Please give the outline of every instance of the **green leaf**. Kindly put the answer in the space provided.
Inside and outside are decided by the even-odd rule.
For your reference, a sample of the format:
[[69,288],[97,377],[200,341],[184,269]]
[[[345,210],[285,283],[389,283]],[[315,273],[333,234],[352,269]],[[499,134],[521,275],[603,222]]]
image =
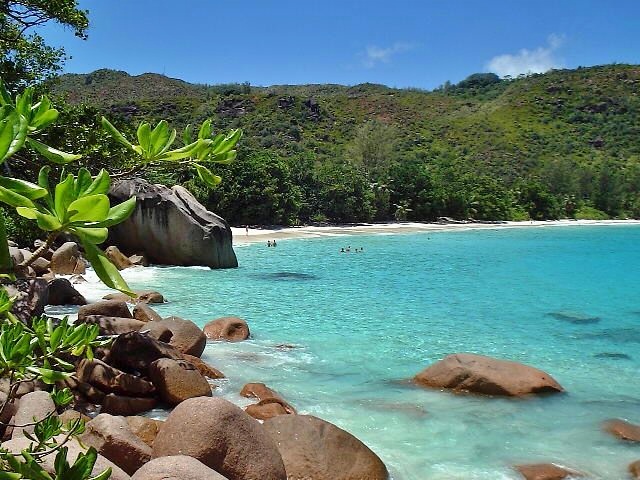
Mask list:
[[0,108],[0,163],[4,161],[22,148],[27,139],[28,129],[28,125],[27,120],[16,112],[15,110],[8,106],[4,106]]
[[90,186],[84,191],[83,195],[103,194],[107,193],[111,185],[111,181],[110,177],[108,173],[105,169],[101,169],[99,173],[95,178]]
[[189,144],[193,142],[192,138],[191,127],[192,129],[191,124],[188,124],[185,128],[183,133],[182,138],[184,145],[185,145]]
[[209,119],[202,123],[198,136],[199,139],[210,139],[211,135],[212,135],[211,120]]
[[136,204],[136,197],[132,196],[131,198],[115,206],[110,208],[107,216],[106,220],[100,223],[101,226],[109,227],[120,223],[125,220],[131,215],[135,208]]
[[55,212],[60,221],[65,221],[66,216],[69,206],[74,199],[74,176],[69,173],[65,179],[56,185],[54,198]]
[[19,179],[0,176],[0,186],[11,190],[26,197],[31,200],[35,200],[43,197],[47,195],[47,190],[35,184]]
[[104,130],[110,135],[117,141],[130,149],[135,151],[132,144],[124,137],[125,136],[103,116],[101,120],[102,125]]
[[239,129],[234,129],[224,138],[225,139],[221,142],[213,149],[212,154],[216,154],[223,153],[227,152],[234,148],[242,136],[243,132]]
[[102,282],[109,287],[116,289],[132,297],[137,295],[132,292],[127,284],[121,276],[117,268],[113,265],[102,251],[93,244],[81,238],[87,260],[90,262],[94,270]]
[[16,208],[18,214],[22,217],[37,221],[38,226],[42,229],[46,231],[55,231],[61,229],[62,225],[57,217],[41,212],[34,208],[20,207]]
[[0,201],[9,205],[13,207],[27,207],[34,208],[35,206],[32,201],[28,198],[22,195],[4,187],[0,186]]
[[101,244],[107,239],[108,235],[108,228],[101,226],[89,227],[72,227],[71,230],[78,236],[90,243],[95,244]]
[[33,92],[33,87],[27,87],[22,93],[17,95],[15,104],[16,108],[16,111],[26,118],[29,121],[31,117],[31,112]]
[[217,154],[212,154],[206,161],[214,163],[227,164],[231,163],[235,160],[237,156],[237,152],[234,150],[228,152]]
[[211,173],[207,168],[196,163],[194,164],[197,171],[198,175],[204,183],[211,187],[216,187],[220,183],[222,179],[218,176]]
[[12,105],[13,102],[11,97],[8,91],[7,90],[5,85],[1,78],[0,79],[0,106],[11,105]]
[[85,168],[81,168],[79,171],[74,183],[75,183],[74,194],[75,198],[79,198],[87,189],[92,184],[93,180],[89,171]]
[[43,101],[37,111],[35,112],[30,124],[31,128],[36,131],[42,130],[50,125],[56,121],[60,113],[55,109],[50,109],[50,101],[47,105]]
[[[0,272],[10,272],[13,268],[13,262],[9,250],[8,240],[6,230],[6,226],[4,213],[0,212]],[[5,288],[0,288],[0,314],[4,313],[9,308],[5,309],[9,300],[8,295],[4,289]]]
[[70,154],[46,145],[32,138],[28,137],[27,142],[33,149],[53,163],[62,164],[66,164],[79,159],[82,158],[82,155]]
[[67,209],[68,221],[73,222],[100,222],[106,219],[109,212],[109,208],[110,204],[107,196],[102,194],[85,196],[72,202]]
[[19,473],[15,473],[0,471],[0,480],[18,480],[23,478],[21,474]]
[[174,161],[179,160],[193,156],[193,153],[199,149],[202,144],[202,140],[200,139],[196,141],[179,149],[174,150],[167,152],[158,158],[158,160],[165,160]]
[[[150,148],[152,155],[154,155],[162,151],[165,147],[168,141],[171,137],[171,134],[169,130],[168,124],[165,120],[161,120],[158,124],[153,130],[150,134]],[[175,135],[173,137],[175,140]]]
[[55,384],[56,382],[64,380],[68,378],[73,374],[67,373],[45,368],[28,367],[28,371],[29,370],[39,375],[44,383],[51,385]]
[[138,142],[147,156],[148,156],[152,153],[151,144],[151,128],[149,122],[142,122],[139,126],[137,130],[137,134]]

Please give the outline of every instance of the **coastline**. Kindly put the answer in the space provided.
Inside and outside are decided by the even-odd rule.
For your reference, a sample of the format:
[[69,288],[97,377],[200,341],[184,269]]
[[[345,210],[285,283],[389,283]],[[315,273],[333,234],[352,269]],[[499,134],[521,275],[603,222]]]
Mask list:
[[250,227],[247,234],[245,227],[231,227],[234,245],[240,245],[276,239],[280,240],[306,238],[317,238],[354,235],[410,233],[467,230],[547,227],[591,226],[640,225],[640,220],[555,220],[553,221],[508,221],[497,223],[433,223],[411,222],[371,223],[321,226],[281,227]]

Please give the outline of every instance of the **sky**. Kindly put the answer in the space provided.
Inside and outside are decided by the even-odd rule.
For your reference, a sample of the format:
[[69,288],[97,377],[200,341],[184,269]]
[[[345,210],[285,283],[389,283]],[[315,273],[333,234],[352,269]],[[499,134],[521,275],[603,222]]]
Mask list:
[[77,39],[70,30],[48,25],[41,33],[50,44],[64,47],[70,57],[65,66],[65,72],[87,73],[100,68],[123,70],[135,75],[148,72],[158,73],[196,83],[211,84],[248,81],[253,85],[332,83],[351,85],[368,82],[398,87],[434,88],[448,81],[455,83],[476,72],[494,72],[501,76],[543,72],[553,68],[571,68],[609,63],[640,63],[640,0],[233,0],[79,0],[80,7],[89,11],[90,26],[88,41]]

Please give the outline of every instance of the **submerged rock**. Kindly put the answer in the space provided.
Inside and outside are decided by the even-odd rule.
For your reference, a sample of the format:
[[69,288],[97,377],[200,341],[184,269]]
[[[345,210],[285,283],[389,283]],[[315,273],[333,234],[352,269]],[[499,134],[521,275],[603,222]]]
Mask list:
[[628,469],[633,479],[640,479],[640,460],[639,460],[630,464]]
[[385,465],[376,454],[354,436],[330,423],[312,416],[302,415],[280,415],[265,421],[264,428],[275,441],[282,456],[289,479],[338,480],[387,480],[389,475]]
[[561,467],[554,464],[528,464],[526,465],[519,465],[514,468],[527,480],[561,480],[571,478],[583,477],[579,472]]
[[623,440],[631,442],[640,442],[640,425],[636,425],[620,419],[607,420],[603,425],[603,429],[607,432]]
[[239,395],[249,398],[256,398],[260,401],[256,404],[250,405],[244,409],[249,415],[259,420],[265,420],[279,415],[296,414],[296,410],[276,392],[262,383],[251,383],[245,385]]
[[250,335],[250,331],[246,321],[238,317],[222,317],[207,323],[204,328],[204,333],[208,339],[217,340],[224,340],[234,342],[248,339]]
[[497,359],[480,355],[463,353],[450,355],[424,370],[414,377],[414,381],[421,386],[449,389],[455,391],[504,396],[522,396],[531,394],[554,393],[565,391],[551,376],[540,370],[515,362]]
[[558,320],[580,325],[592,324],[600,322],[601,318],[594,316],[590,316],[579,313],[566,311],[561,311],[559,312],[552,312],[548,314],[550,316]]
[[238,264],[232,245],[232,234],[229,226],[224,219],[205,209],[188,190],[180,186],[168,187],[151,184],[141,178],[117,182],[111,189],[110,196],[114,204],[122,202],[135,195],[137,199],[136,208],[131,216],[123,222],[109,229],[110,242],[126,252],[143,253],[150,262],[163,265],[206,266],[213,268],[235,268]]
[[633,358],[632,357],[626,354],[620,353],[612,353],[604,352],[602,353],[594,354],[594,358],[600,358],[618,360],[630,360]]

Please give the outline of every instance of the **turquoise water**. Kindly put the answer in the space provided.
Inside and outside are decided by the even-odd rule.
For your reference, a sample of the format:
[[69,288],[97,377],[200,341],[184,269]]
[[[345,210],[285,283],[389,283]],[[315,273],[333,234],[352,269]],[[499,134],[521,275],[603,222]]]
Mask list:
[[[640,447],[620,442],[599,430],[601,421],[616,416],[640,423],[640,297],[640,228],[634,226],[534,228],[342,237],[280,241],[275,249],[259,244],[236,247],[240,269],[219,271],[188,268],[153,268],[127,272],[134,288],[152,288],[163,292],[170,302],[158,308],[164,314],[175,314],[204,325],[210,319],[235,314],[249,321],[253,340],[237,344],[211,343],[203,357],[230,377],[219,384],[219,394],[245,404],[238,394],[244,382],[261,381],[280,391],[298,410],[327,419],[358,436],[384,460],[395,480],[434,479],[517,479],[512,464],[554,461],[589,473],[594,479],[627,479],[626,465],[640,458]],[[547,371],[565,387],[568,394],[531,400],[513,400],[457,395],[414,387],[403,382],[428,365],[453,352],[472,352],[521,361]],[[339,254],[341,246],[364,247],[364,253]]]

